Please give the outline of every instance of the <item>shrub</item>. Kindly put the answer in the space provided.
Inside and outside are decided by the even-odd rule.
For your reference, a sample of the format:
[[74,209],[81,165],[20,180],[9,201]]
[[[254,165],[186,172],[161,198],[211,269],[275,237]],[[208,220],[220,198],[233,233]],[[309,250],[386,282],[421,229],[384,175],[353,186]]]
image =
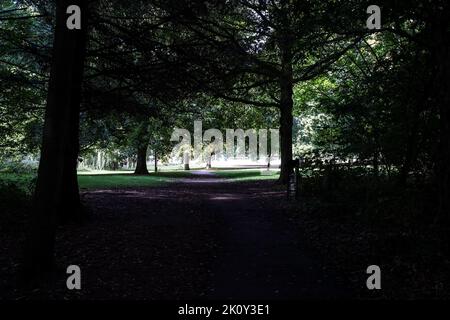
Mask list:
[[28,163],[20,161],[1,161],[0,164],[0,173],[9,173],[22,174],[29,173],[27,174],[35,173],[37,168],[36,164],[32,163]]
[[27,217],[28,209],[31,197],[31,193],[27,189],[28,187],[23,185],[23,182],[16,180],[3,180],[0,174],[0,213],[1,211],[0,220],[3,231],[8,230],[13,225],[22,224]]

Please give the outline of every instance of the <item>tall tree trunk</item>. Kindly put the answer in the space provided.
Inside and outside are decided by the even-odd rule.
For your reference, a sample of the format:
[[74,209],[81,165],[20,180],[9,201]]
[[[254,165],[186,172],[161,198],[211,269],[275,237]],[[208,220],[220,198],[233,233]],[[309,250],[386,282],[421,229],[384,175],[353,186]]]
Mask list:
[[138,119],[139,123],[138,125],[136,134],[137,138],[135,147],[137,152],[137,161],[135,170],[134,174],[141,175],[148,175],[149,173],[147,167],[147,153],[149,142],[148,119],[142,118]]
[[134,174],[143,175],[145,175],[149,174],[147,167],[147,146],[148,145],[144,144],[138,147],[137,154],[137,161],[136,168]]
[[439,192],[439,209],[438,214],[439,220],[446,223],[450,223],[450,158],[450,93],[449,89],[450,69],[450,44],[448,31],[449,23],[447,19],[437,24],[435,31],[435,43],[440,45],[435,50],[435,57],[437,66],[436,75],[436,92],[435,96],[438,106],[440,127],[438,152],[437,157],[437,177]]
[[[25,256],[25,276],[30,277],[50,269],[53,265],[56,227],[59,221],[81,217],[81,209],[76,170],[79,147],[78,135],[79,131],[79,115],[84,64],[85,59],[87,32],[87,0],[62,0],[56,2],[56,24],[53,48],[53,56],[49,83],[41,152],[37,182],[34,197],[31,231],[28,238]],[[82,30],[68,30],[66,26],[66,10],[68,6],[73,4],[78,5],[82,12]]]
[[158,159],[156,149],[154,152],[154,170],[156,174],[158,171]]
[[282,68],[282,73],[280,79],[280,129],[281,151],[281,163],[280,182],[284,184],[288,183],[290,171],[289,170],[289,161],[293,158],[292,145],[293,113],[293,80],[292,57],[292,51],[289,38],[287,37],[281,41],[280,45]]

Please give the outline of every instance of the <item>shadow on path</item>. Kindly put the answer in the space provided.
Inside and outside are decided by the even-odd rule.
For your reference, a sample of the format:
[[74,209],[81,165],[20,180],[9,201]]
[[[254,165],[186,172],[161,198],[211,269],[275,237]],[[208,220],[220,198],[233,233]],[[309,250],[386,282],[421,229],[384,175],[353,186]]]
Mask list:
[[[192,178],[184,178],[162,187],[147,187],[127,189],[85,191],[82,195],[83,201],[92,209],[92,219],[85,224],[60,227],[58,232],[56,250],[57,263],[61,268],[47,284],[30,292],[17,291],[11,279],[20,258],[18,254],[21,240],[17,230],[1,236],[6,248],[2,255],[9,261],[2,261],[4,277],[0,281],[0,289],[8,299],[129,299],[150,300],[173,299],[295,299],[344,297],[346,292],[329,273],[326,278],[319,265],[302,245],[298,231],[282,211],[285,194],[271,181],[247,182],[234,182],[226,181],[209,172],[194,172]],[[73,264],[79,265],[82,271],[82,291],[68,291],[66,287],[66,267]]]
[[348,292],[334,279],[332,274],[325,275],[321,270],[321,265],[309,257],[307,250],[300,242],[300,238],[296,228],[282,211],[280,203],[285,201],[285,192],[277,191],[273,181],[237,183],[224,182],[217,185],[215,180],[213,185],[206,181],[202,184],[195,186],[206,203],[206,207],[218,223],[215,230],[218,236],[219,246],[214,266],[212,286],[207,298],[214,299],[319,299],[342,298],[347,297]]

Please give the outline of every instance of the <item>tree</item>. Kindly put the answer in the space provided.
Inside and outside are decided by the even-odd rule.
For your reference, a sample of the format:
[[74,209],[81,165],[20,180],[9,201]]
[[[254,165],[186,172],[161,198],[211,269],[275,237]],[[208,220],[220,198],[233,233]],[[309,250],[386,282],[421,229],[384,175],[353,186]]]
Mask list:
[[[333,1],[266,1],[238,0],[227,3],[206,2],[183,3],[177,7],[184,12],[179,20],[180,25],[192,33],[191,41],[177,50],[180,55],[186,55],[189,62],[200,67],[199,77],[196,81],[214,96],[231,101],[264,108],[275,108],[279,109],[281,147],[281,169],[280,180],[286,184],[289,174],[289,161],[292,157],[293,89],[296,84],[311,79],[323,73],[341,56],[358,42],[361,36],[352,34],[340,35],[333,19],[329,19],[329,13],[338,5]],[[195,50],[200,40],[203,50]],[[195,77],[194,67],[190,69],[191,77]]]
[[148,175],[149,173],[147,167],[147,154],[149,142],[148,119],[147,121],[145,118],[141,121],[140,121],[134,133],[133,132],[135,147],[137,151],[137,161],[135,171],[134,173],[138,175]]
[[0,50],[0,116],[2,120],[0,124],[0,157],[5,159],[18,158],[31,153],[36,153],[39,145],[35,141],[41,129],[42,118],[45,101],[46,85],[48,78],[47,72],[49,61],[48,52],[51,41],[51,37],[48,32],[43,31],[47,25],[44,19],[44,14],[39,13],[34,7],[28,8],[19,2],[5,0],[0,3],[0,40],[2,44]]
[[[28,242],[25,269],[31,275],[46,270],[53,264],[53,257],[56,226],[58,222],[70,219],[80,219],[81,210],[76,170],[79,144],[78,140],[81,94],[88,27],[87,23],[88,7],[86,0],[79,0],[75,1],[61,0],[56,3],[56,20],[53,53],[44,124],[41,154],[35,192],[31,231]],[[81,10],[82,30],[69,30],[66,26],[67,15],[66,11],[69,5],[78,5]]]
[[[450,219],[450,170],[448,164],[450,160],[450,114],[448,106],[450,101],[449,85],[450,61],[450,6],[447,0],[438,0],[432,3],[421,0],[414,1],[400,1],[387,12],[387,16],[391,18],[391,25],[382,28],[382,32],[391,33],[405,39],[422,51],[426,57],[425,63],[429,66],[431,76],[428,80],[429,84],[425,89],[421,99],[427,104],[427,111],[435,112],[438,116],[437,141],[436,150],[433,155],[435,181],[438,191],[438,199],[439,205],[437,219],[448,223]],[[405,160],[405,167],[409,166],[408,156]],[[415,134],[411,134],[411,146],[413,143]]]

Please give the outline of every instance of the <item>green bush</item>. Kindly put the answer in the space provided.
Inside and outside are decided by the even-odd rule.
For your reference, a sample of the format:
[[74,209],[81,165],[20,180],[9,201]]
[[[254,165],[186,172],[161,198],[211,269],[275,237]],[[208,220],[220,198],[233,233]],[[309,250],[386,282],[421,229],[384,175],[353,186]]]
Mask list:
[[0,180],[0,206],[3,206],[4,204],[13,203],[18,203],[29,197],[29,194],[25,188],[14,181],[8,181]]
[[27,209],[30,203],[32,191],[31,192],[32,177],[28,178],[20,177],[16,176],[15,179],[8,175],[0,174],[0,211],[1,213],[0,220],[3,227],[7,228],[12,225],[22,223],[27,216],[28,211]]
[[29,164],[18,161],[1,161],[0,164],[0,173],[8,173],[23,174],[27,173],[28,174],[35,173],[37,169],[36,165],[32,164]]

